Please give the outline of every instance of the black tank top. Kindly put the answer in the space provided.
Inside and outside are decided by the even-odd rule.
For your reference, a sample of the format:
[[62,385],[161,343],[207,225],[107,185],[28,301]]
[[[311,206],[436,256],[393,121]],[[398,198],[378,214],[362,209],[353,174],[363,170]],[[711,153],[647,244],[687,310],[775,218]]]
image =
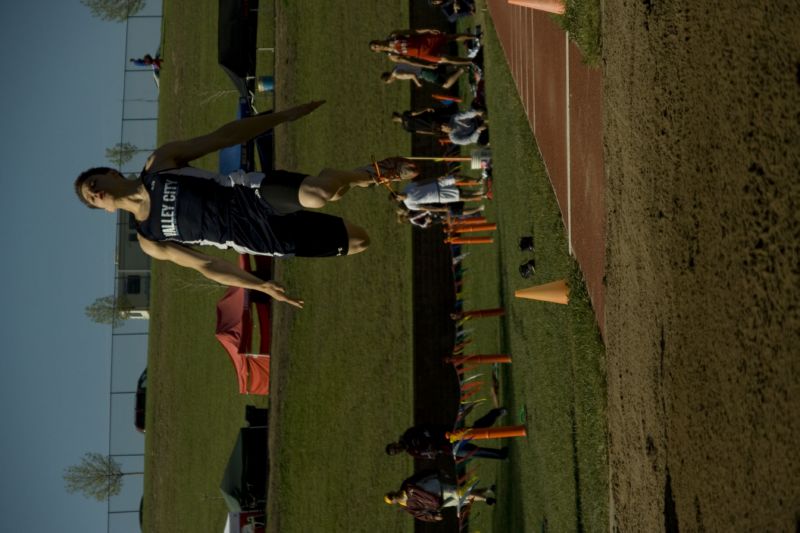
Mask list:
[[257,196],[254,189],[244,186],[225,187],[210,179],[180,174],[188,169],[178,169],[142,174],[142,181],[150,195],[150,212],[147,219],[139,223],[138,231],[145,238],[154,241],[172,241],[185,244],[209,245],[224,249],[232,248],[241,253],[250,253],[264,255],[283,255],[293,253],[293,245],[278,240],[269,223],[274,216],[273,210]]

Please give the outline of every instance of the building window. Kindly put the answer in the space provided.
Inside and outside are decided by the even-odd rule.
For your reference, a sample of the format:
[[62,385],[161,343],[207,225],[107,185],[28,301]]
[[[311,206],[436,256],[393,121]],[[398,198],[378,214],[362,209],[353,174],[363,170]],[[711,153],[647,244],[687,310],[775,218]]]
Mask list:
[[126,277],[126,294],[139,294],[141,291],[141,280],[140,276],[136,275]]

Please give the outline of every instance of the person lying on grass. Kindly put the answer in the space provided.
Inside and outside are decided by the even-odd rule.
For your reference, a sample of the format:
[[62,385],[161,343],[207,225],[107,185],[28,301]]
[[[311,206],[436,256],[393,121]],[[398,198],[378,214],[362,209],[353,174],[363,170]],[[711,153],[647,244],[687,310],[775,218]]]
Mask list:
[[120,209],[131,214],[136,222],[139,243],[143,251],[155,259],[166,260],[197,271],[206,277],[221,284],[260,291],[280,301],[302,309],[303,301],[287,295],[283,287],[272,281],[264,281],[221,258],[210,256],[194,249],[191,245],[231,248],[240,253],[277,256],[324,257],[351,255],[364,251],[370,242],[364,229],[339,217],[305,210],[321,208],[328,202],[336,201],[352,187],[369,187],[379,181],[409,179],[419,174],[414,163],[402,158],[391,158],[351,171],[325,169],[313,176],[283,170],[224,176],[190,167],[188,162],[226,147],[243,143],[282,123],[296,120],[313,111],[325,102],[311,102],[280,112],[258,115],[229,123],[207,135],[163,145],[150,155],[140,176],[135,179],[126,179],[116,170],[106,167],[90,168],[79,175],[74,184],[76,195],[88,207],[114,212]]

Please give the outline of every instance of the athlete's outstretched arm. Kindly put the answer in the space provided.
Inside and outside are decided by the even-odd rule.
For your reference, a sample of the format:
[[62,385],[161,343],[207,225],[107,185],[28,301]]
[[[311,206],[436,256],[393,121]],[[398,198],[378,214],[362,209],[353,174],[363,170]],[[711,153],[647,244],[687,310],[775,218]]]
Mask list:
[[227,286],[233,286],[260,291],[270,296],[276,301],[287,303],[301,309],[305,303],[301,300],[292,298],[286,295],[282,286],[276,283],[262,280],[231,263],[223,259],[210,256],[173,242],[155,242],[139,236],[139,240],[142,250],[153,258],[170,261],[181,266],[193,269],[197,271],[207,278]]
[[323,104],[325,101],[314,101],[279,112],[258,115],[231,122],[206,135],[182,141],[171,142],[157,149],[150,157],[146,165],[146,169],[156,171],[168,168],[181,167],[193,160],[226,147],[243,143],[283,123],[296,120],[310,113]]

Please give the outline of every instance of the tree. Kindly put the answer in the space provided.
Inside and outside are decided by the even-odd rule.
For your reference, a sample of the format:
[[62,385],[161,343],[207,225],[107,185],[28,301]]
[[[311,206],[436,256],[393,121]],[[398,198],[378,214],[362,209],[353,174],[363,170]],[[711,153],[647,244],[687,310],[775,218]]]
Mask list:
[[91,304],[85,308],[85,314],[93,321],[100,324],[108,324],[115,326],[129,317],[133,307],[131,303],[123,296],[117,298],[112,295],[98,298]]
[[79,464],[67,467],[64,471],[63,478],[65,482],[65,487],[68,493],[81,493],[87,497],[102,501],[121,492],[124,475],[133,474],[141,474],[141,472],[133,472],[123,473],[120,465],[112,457],[94,452],[87,452],[82,458]]
[[81,0],[82,4],[88,7],[92,15],[106,21],[121,22],[125,21],[128,17],[133,16],[144,8],[146,4],[146,0]]
[[132,159],[136,151],[138,151],[138,147],[130,142],[120,142],[111,147],[106,148],[106,158],[116,166],[121,167],[126,163]]

